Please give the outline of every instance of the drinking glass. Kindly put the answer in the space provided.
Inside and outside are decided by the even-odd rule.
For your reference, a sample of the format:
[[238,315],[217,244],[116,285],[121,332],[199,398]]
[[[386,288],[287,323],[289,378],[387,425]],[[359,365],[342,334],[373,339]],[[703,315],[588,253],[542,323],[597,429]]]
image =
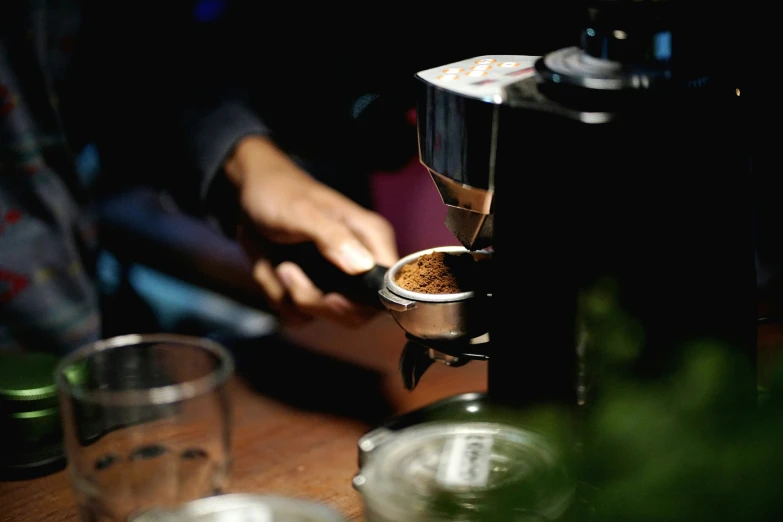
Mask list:
[[123,522],[153,507],[173,507],[190,500],[221,493],[227,485],[231,463],[231,422],[227,384],[234,371],[233,359],[224,347],[208,339],[168,334],[134,334],[101,340],[82,347],[64,358],[58,366],[56,373],[60,401],[69,479],[75,493],[81,519],[85,522]]

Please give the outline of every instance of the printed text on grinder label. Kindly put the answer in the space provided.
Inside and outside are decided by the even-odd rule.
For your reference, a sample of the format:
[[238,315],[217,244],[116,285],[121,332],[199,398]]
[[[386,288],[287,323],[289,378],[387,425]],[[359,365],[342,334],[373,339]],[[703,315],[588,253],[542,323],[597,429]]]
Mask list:
[[444,446],[439,467],[437,480],[442,486],[457,487],[485,487],[487,483],[490,469],[490,459],[493,440],[491,436],[485,435],[460,435],[449,441]]

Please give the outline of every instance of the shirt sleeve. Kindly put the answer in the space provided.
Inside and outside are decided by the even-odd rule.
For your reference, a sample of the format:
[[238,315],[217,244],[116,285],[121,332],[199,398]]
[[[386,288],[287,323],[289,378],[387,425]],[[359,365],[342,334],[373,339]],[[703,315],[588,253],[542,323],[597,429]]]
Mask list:
[[252,135],[263,136],[269,134],[269,129],[248,103],[239,95],[227,94],[208,107],[197,109],[185,109],[182,113],[186,156],[191,165],[190,171],[194,173],[199,190],[198,194],[199,202],[207,218],[218,226],[222,232],[230,236],[235,235],[239,208],[239,198],[235,188],[228,180],[223,169],[224,163],[239,142],[244,138]]
[[247,104],[239,98],[229,96],[219,101],[212,107],[202,110],[185,110],[183,117],[186,135],[186,150],[197,174],[200,189],[199,193],[202,200],[206,201],[212,184],[218,175],[222,175],[222,166],[240,140],[251,135],[268,135],[268,128]]

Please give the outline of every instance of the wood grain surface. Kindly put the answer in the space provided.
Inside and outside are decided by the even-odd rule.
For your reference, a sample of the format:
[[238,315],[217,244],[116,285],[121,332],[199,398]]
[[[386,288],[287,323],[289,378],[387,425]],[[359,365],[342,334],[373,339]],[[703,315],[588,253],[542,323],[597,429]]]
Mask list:
[[[456,369],[434,364],[416,390],[410,393],[403,388],[397,370],[398,358],[405,341],[403,333],[388,315],[383,315],[360,330],[348,330],[320,321],[299,330],[283,332],[291,346],[279,346],[263,340],[251,341],[237,357],[239,374],[231,384],[234,419],[233,447],[234,463],[229,490],[237,492],[271,493],[319,501],[339,511],[349,520],[362,520],[362,501],[350,484],[357,469],[357,439],[384,418],[416,409],[439,399],[459,393],[486,390],[486,364],[475,362]],[[78,518],[73,496],[64,471],[43,478],[16,482],[0,482],[0,522],[77,522]],[[759,379],[762,385],[769,379],[769,369],[783,360],[783,323],[774,323],[759,328]]]
[[[362,520],[361,499],[350,484],[357,469],[357,440],[362,434],[387,417],[412,410],[447,396],[470,391],[484,391],[486,382],[486,365],[477,361],[457,369],[434,364],[413,392],[406,391],[397,372],[398,359],[405,342],[403,333],[388,315],[383,315],[358,330],[346,330],[331,324],[317,322],[299,330],[282,332],[291,346],[262,339],[247,342],[237,353],[238,375],[231,384],[233,408],[233,463],[229,492],[271,493],[319,501],[342,513],[349,520]],[[0,522],[77,522],[78,518],[75,501],[64,471],[33,480],[0,483]]]

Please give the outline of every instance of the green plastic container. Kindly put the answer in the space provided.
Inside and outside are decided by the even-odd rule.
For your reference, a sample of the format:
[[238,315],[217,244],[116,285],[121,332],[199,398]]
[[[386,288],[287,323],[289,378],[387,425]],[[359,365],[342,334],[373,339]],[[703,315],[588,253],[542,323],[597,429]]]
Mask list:
[[63,469],[65,462],[62,440],[62,431],[54,372],[58,361],[56,356],[40,353],[0,353],[0,426],[4,443],[0,448],[0,480],[26,479],[44,475]]

